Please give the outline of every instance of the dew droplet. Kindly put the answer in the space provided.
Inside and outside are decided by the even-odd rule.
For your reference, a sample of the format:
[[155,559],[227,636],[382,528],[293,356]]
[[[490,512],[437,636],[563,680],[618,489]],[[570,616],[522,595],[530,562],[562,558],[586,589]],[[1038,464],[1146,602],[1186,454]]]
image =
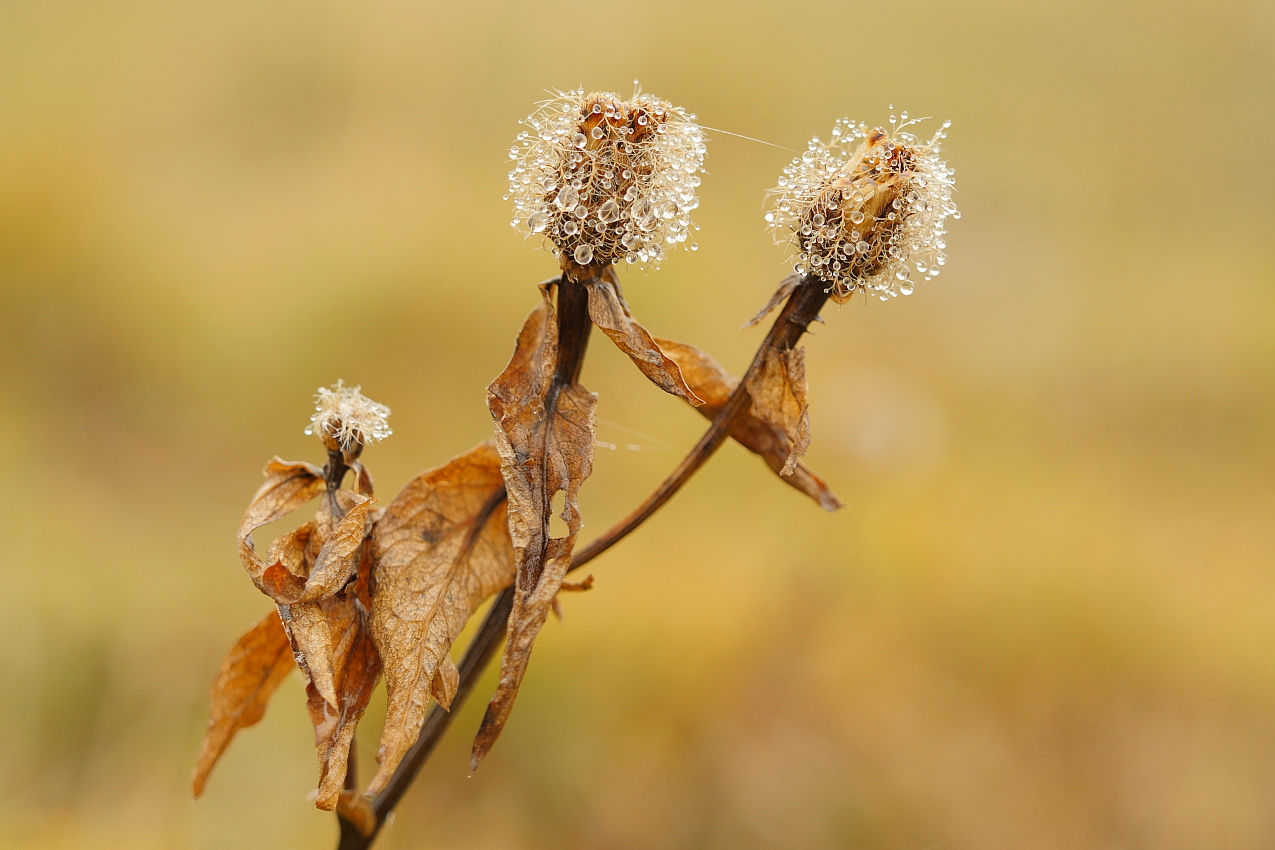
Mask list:
[[541,212],[531,213],[527,220],[527,225],[530,230],[537,233],[545,231],[548,225],[548,217]]
[[597,215],[601,221],[608,224],[616,221],[619,217],[620,209],[618,203],[613,199],[607,199],[601,206]]
[[578,192],[570,186],[564,186],[558,193],[554,201],[555,206],[562,210],[568,210],[576,206],[579,200]]
[[574,259],[577,264],[582,265],[588,265],[593,260],[593,251],[591,245],[584,244],[577,247],[574,252]]

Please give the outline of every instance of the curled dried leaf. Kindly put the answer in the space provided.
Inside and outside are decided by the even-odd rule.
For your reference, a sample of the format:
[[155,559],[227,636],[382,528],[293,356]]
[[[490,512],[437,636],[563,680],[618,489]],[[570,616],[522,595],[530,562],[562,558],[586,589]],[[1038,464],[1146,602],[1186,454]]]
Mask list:
[[[596,426],[596,396],[577,383],[556,380],[558,319],[547,298],[527,319],[509,365],[488,389],[488,404],[496,424],[496,442],[508,497],[509,526],[516,566],[515,591],[499,685],[489,705],[474,744],[471,766],[475,768],[496,741],[511,711],[536,638],[554,602],[569,564],[580,525],[578,490],[591,472]],[[562,515],[568,529],[565,538],[550,538],[549,525],[553,499],[561,491],[565,497]]]
[[367,621],[371,564],[367,533],[372,520],[370,498],[348,490],[335,490],[322,500],[317,518],[280,537],[270,546],[260,584],[278,604],[278,615],[296,663],[306,677],[307,705],[315,731],[320,770],[318,808],[332,810],[343,786],[353,734],[380,676],[381,664]]
[[227,655],[213,683],[209,725],[193,777],[194,797],[202,795],[209,774],[237,732],[260,721],[271,696],[283,679],[294,666],[288,639],[277,614],[272,611],[238,640]]
[[586,278],[584,282],[588,290],[588,303],[590,318],[634,363],[651,381],[666,392],[682,398],[695,407],[703,403],[684,378],[677,362],[664,353],[656,339],[633,317],[624,297],[619,281],[611,267],[607,265],[600,275]]
[[243,564],[253,581],[262,592],[270,596],[270,591],[262,579],[267,567],[258,554],[252,536],[253,531],[285,516],[320,494],[326,487],[322,470],[310,463],[284,461],[276,457],[265,468],[266,481],[253,497],[241,523],[238,534],[239,555]]
[[374,795],[384,787],[420,733],[431,695],[448,708],[458,686],[458,671],[447,653],[471,615],[487,598],[510,584],[515,572],[506,514],[500,456],[490,441],[411,481],[389,505],[374,531],[376,594],[372,601],[372,629],[385,665],[387,692],[386,718],[378,754],[379,769],[367,792]]
[[278,604],[293,605],[314,602],[329,597],[345,586],[353,577],[357,568],[359,551],[369,532],[369,511],[373,503],[370,499],[352,494],[349,498],[357,500],[336,523],[330,535],[326,538],[308,575],[293,572],[280,562],[273,563],[263,574],[263,584]]
[[309,687],[313,687],[322,698],[334,706],[337,701],[333,668],[333,641],[328,616],[321,601],[294,605],[278,605],[279,614],[291,642],[296,663],[306,678]]
[[[779,415],[761,416],[758,411],[759,401],[754,397],[752,408],[732,429],[730,436],[746,448],[762,457],[770,468],[781,476],[781,480],[817,501],[825,510],[835,510],[842,505],[822,479],[802,463],[796,461],[788,473],[784,471],[793,455],[793,442],[786,430],[774,421]],[[711,422],[723,407],[738,384],[738,379],[730,375],[714,358],[693,345],[661,338],[658,342],[664,351],[678,362],[683,374],[698,395],[705,399],[705,405],[696,409]]]
[[372,497],[375,491],[375,484],[372,476],[366,465],[359,461],[355,461],[351,468],[356,472],[356,480],[355,489],[358,494],[363,496]]
[[332,636],[332,680],[337,699],[329,700],[320,694],[313,682],[307,689],[307,705],[315,731],[321,777],[315,806],[328,811],[336,807],[344,785],[353,736],[378,682],[382,668],[380,656],[373,640],[367,611],[358,593],[348,592],[313,604],[321,610]]

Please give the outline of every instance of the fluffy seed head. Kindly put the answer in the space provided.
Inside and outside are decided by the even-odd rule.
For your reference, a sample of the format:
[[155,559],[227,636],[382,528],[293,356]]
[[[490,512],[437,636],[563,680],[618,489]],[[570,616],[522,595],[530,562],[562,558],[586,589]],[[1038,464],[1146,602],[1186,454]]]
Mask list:
[[706,149],[702,132],[694,116],[658,98],[638,92],[628,101],[613,93],[577,90],[548,99],[526,120],[511,149],[510,193],[515,207],[513,227],[548,240],[554,255],[581,266],[617,263],[622,259],[658,265],[667,250],[686,240],[693,225],[689,214],[699,205],[697,194]]
[[367,445],[384,439],[393,433],[387,421],[391,412],[389,408],[367,398],[360,393],[361,386],[346,387],[341,380],[329,388],[320,388],[315,397],[315,412],[311,417],[311,425],[304,431],[308,435],[318,435],[330,451],[341,451],[352,459]]
[[798,255],[796,270],[826,281],[835,300],[843,302],[856,291],[876,294],[883,300],[914,292],[913,271],[926,281],[938,275],[945,262],[945,218],[960,218],[952,198],[954,173],[940,156],[940,146],[950,123],[944,123],[927,143],[905,129],[917,123],[904,112],[899,118],[891,116],[888,130],[842,119],[834,126],[830,143],[812,139],[807,150],[786,167],[766,219],[779,243],[792,243]]

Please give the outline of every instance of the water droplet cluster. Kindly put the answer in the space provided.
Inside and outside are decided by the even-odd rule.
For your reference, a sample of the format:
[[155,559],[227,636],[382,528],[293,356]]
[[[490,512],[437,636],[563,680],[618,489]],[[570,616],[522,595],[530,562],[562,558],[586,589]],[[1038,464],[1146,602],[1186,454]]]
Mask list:
[[334,441],[343,451],[352,452],[390,436],[392,432],[387,420],[391,412],[385,405],[377,403],[361,394],[361,386],[348,387],[340,380],[330,388],[320,388],[315,397],[315,412],[311,417],[311,425],[304,430],[307,435],[318,435],[327,443]]
[[511,149],[510,193],[516,210],[512,224],[526,234],[543,236],[553,254],[583,265],[626,262],[658,265],[668,249],[686,241],[694,225],[689,214],[696,208],[706,146],[695,116],[652,96],[638,93],[626,102],[614,93],[585,93],[579,90],[561,94],[545,103],[526,120]]
[[833,128],[830,142],[812,139],[806,151],[785,168],[766,219],[778,242],[793,244],[798,254],[795,268],[799,273],[811,274],[829,283],[833,298],[841,303],[858,291],[885,299],[914,292],[914,274],[927,281],[939,274],[945,262],[945,219],[960,217],[952,198],[954,173],[941,158],[940,147],[950,123],[944,123],[927,143],[905,130],[918,122],[904,114],[891,117],[889,130],[841,119]]

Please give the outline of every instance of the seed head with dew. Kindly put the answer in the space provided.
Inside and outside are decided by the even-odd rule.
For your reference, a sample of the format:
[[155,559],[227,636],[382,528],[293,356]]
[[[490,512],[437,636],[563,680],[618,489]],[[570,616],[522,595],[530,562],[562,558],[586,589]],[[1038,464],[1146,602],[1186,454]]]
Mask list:
[[798,255],[796,271],[827,281],[833,298],[842,303],[858,291],[885,299],[914,292],[913,272],[926,281],[938,275],[945,262],[945,219],[960,217],[952,198],[954,173],[941,157],[940,147],[950,123],[946,121],[927,143],[906,129],[924,119],[909,120],[905,111],[899,117],[891,116],[889,130],[841,119],[835,124],[829,143],[813,138],[805,152],[785,168],[766,219],[778,243],[792,243]]
[[391,435],[392,431],[387,421],[391,411],[385,405],[377,403],[361,394],[361,386],[348,387],[340,380],[330,388],[319,388],[315,396],[315,413],[310,417],[311,425],[304,430],[307,435],[318,435],[330,451],[341,451],[350,462],[358,456],[364,446],[380,441]]
[[627,101],[615,93],[575,90],[549,99],[527,118],[509,153],[515,165],[509,174],[510,192],[516,210],[512,224],[529,235],[540,235],[550,243],[554,255],[581,266],[644,262],[657,266],[669,249],[686,241],[694,226],[689,215],[696,208],[706,146],[695,116],[656,97],[639,92]]

